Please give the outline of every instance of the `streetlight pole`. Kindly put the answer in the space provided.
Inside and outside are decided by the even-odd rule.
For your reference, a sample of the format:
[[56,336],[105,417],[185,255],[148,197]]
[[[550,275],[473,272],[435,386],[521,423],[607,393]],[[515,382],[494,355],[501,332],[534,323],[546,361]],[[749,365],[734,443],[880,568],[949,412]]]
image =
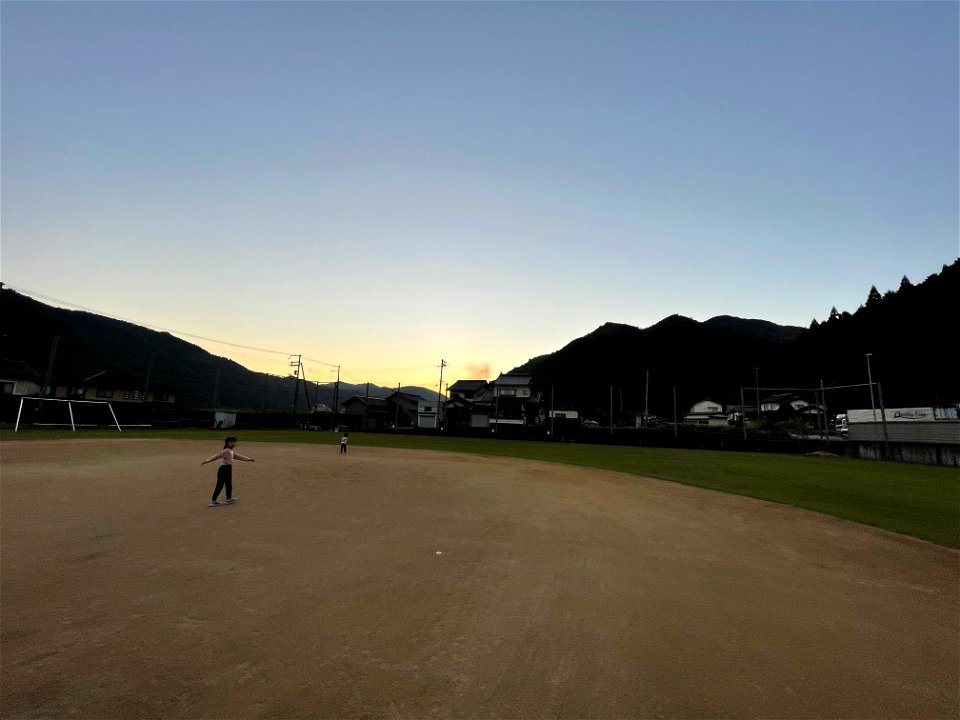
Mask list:
[[867,368],[868,374],[868,381],[869,385],[871,406],[873,417],[873,421],[876,422],[876,410],[875,405],[872,379],[870,358],[873,353],[866,353]]

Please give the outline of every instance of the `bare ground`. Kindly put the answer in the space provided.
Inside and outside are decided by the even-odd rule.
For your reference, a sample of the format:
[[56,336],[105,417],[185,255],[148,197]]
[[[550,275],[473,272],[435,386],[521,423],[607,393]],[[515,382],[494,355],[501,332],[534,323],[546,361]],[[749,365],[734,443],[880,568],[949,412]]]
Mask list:
[[3,443],[0,506],[0,715],[5,718],[274,718],[281,717],[554,718],[956,718],[960,711],[960,552],[798,509],[616,473],[547,463],[450,454],[351,447],[344,457],[332,446],[242,444],[239,450],[258,459],[235,468],[235,506],[207,508],[216,468],[198,463],[220,448],[215,444],[154,440]]

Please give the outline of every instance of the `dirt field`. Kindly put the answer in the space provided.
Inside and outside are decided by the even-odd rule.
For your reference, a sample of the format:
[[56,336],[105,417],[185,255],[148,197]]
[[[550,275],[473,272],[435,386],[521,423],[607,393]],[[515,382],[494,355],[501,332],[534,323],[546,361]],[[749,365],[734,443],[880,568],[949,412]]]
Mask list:
[[5,718],[268,718],[289,717],[542,718],[952,718],[960,716],[960,552],[792,508],[622,474],[537,462],[355,447],[342,457],[334,446],[242,444],[237,449],[258,459],[235,467],[236,505],[208,509],[216,468],[199,462],[220,448],[218,443],[157,441],[5,442],[2,448],[0,629],[3,633],[0,714]]

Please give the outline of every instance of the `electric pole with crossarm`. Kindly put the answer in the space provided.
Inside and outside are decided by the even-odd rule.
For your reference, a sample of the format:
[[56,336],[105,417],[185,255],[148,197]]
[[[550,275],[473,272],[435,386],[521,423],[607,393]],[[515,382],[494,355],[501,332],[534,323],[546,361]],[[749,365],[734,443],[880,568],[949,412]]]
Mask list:
[[441,421],[442,394],[443,382],[443,370],[446,365],[445,360],[441,358],[440,373],[440,380],[438,386],[438,396],[437,419],[437,423],[438,429],[440,429]]

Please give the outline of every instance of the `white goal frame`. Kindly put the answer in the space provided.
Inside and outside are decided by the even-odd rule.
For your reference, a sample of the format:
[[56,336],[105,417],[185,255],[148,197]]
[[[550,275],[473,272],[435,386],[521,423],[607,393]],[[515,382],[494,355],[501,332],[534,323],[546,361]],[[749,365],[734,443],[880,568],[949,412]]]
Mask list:
[[36,397],[22,397],[21,399],[14,431],[18,431],[23,408],[25,400],[33,400],[38,402],[63,402],[67,403],[71,429],[75,432],[77,431],[73,413],[73,403],[82,404],[106,405],[113,420],[113,424],[116,425],[118,431],[122,433],[122,429],[113,410],[112,405],[107,401],[101,401],[79,400],[52,398]]

